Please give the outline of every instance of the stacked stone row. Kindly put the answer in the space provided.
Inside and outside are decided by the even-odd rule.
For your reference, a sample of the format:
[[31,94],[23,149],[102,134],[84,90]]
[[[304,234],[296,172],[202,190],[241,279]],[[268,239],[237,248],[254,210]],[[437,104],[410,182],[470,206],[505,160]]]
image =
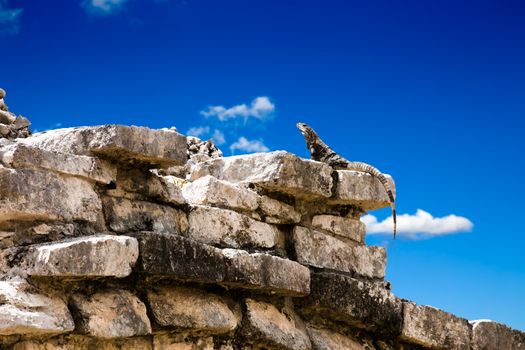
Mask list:
[[401,300],[392,294],[385,279],[386,254],[383,248],[364,245],[365,226],[358,220],[361,212],[388,206],[388,198],[377,180],[366,174],[333,170],[326,165],[283,152],[277,152],[194,161],[187,167],[188,141],[175,131],[109,125],[52,131],[0,144],[0,249],[0,348],[19,350],[98,349],[223,349],[492,349],[523,349],[524,334],[493,322],[472,323],[442,311]]
[[29,129],[29,125],[31,124],[28,119],[20,115],[18,117],[14,114],[10,112],[4,100],[6,94],[5,90],[0,88],[0,138],[6,138],[10,139],[23,138],[27,137],[32,134]]

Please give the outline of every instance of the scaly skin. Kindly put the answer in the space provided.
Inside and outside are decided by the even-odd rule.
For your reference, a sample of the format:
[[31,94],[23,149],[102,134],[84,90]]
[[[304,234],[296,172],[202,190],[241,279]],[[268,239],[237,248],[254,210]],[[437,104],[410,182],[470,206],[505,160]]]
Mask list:
[[311,127],[304,123],[297,123],[297,127],[301,132],[305,139],[311,155],[311,159],[325,163],[337,170],[353,170],[368,173],[377,177],[384,187],[388,195],[392,212],[394,227],[394,239],[396,238],[397,228],[395,201],[392,189],[388,180],[377,168],[365,163],[349,161],[339,155],[323,142],[316,132]]

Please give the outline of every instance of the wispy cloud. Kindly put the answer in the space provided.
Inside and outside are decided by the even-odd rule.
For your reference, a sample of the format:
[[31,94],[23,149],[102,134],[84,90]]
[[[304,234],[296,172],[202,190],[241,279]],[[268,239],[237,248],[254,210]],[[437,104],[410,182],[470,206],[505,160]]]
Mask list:
[[[471,231],[473,227],[473,223],[467,218],[452,214],[444,217],[434,217],[429,213],[419,208],[414,215],[408,214],[397,215],[397,228],[398,234],[410,239],[419,239]],[[389,217],[379,223],[375,216],[371,215],[366,215],[361,219],[366,225],[368,234],[392,234],[393,228],[392,217]]]
[[8,4],[7,0],[0,0],[0,34],[15,34],[19,32],[20,28],[20,18],[23,11],[24,10],[20,8],[14,9],[9,8],[9,4]]
[[223,121],[242,118],[245,122],[250,118],[254,118],[260,120],[264,120],[269,118],[275,110],[275,106],[267,96],[261,96],[254,99],[250,104],[251,105],[242,104],[227,108],[223,106],[209,106],[207,109],[200,112],[204,117],[216,117],[218,120]]
[[97,15],[108,15],[114,13],[122,8],[122,6],[129,0],[83,0],[82,5],[90,14]]
[[266,146],[265,146],[262,140],[249,140],[245,137],[241,136],[236,142],[230,145],[230,149],[232,153],[233,154],[237,150],[245,152],[265,152],[269,150],[270,149]]
[[188,130],[186,134],[189,136],[193,136],[201,138],[211,137],[217,145],[221,145],[225,143],[225,136],[223,132],[222,133],[219,129],[215,129],[212,134],[211,132],[211,128],[208,126],[201,126],[197,127],[192,127]]

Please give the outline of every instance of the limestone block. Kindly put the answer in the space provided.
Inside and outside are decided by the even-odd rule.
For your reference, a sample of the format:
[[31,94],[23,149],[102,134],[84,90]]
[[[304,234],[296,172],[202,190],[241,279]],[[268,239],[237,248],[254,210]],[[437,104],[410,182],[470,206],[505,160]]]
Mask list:
[[173,288],[161,288],[147,293],[148,302],[154,318],[157,323],[162,326],[173,327],[184,330],[199,332],[204,332],[210,334],[218,334],[227,333],[235,329],[240,320],[230,308],[225,300],[217,295],[205,292],[197,289],[181,287]]
[[310,290],[310,273],[309,269],[293,261],[262,253],[256,253],[250,254],[242,250],[224,249],[223,252],[227,258],[226,261],[227,266],[225,284],[250,289],[256,289],[278,294],[296,296],[307,295]]
[[418,344],[427,347],[441,349],[470,350],[470,337],[471,331],[468,321],[430,306],[421,306],[411,302],[403,302],[403,310],[404,318],[401,335],[402,339],[408,342]]
[[177,279],[202,282],[213,283],[222,282],[225,278],[226,274],[224,256],[221,250],[207,245],[192,241],[186,238],[176,235],[166,235],[155,232],[142,232],[137,235],[139,242],[139,250],[140,254],[139,267],[142,272],[149,275],[171,277]]
[[143,127],[115,125],[97,126],[60,129],[38,133],[23,141],[26,144],[49,151],[63,153],[68,153],[80,155],[90,155],[94,154],[101,157],[123,162],[139,163],[153,167],[165,167],[185,164],[187,159],[186,150],[186,138],[175,131],[155,130]]
[[312,218],[312,226],[335,235],[350,239],[359,243],[363,243],[366,231],[366,225],[359,220],[343,217],[331,215],[317,215]]
[[75,155],[64,153],[48,151],[20,143],[15,143],[9,146],[0,148],[0,161],[8,166],[16,168],[41,169],[46,169],[69,175],[81,177],[105,184],[115,181],[117,172],[116,166],[105,160],[99,159],[94,157]]
[[348,276],[332,273],[317,273],[311,275],[311,291],[308,297],[293,299],[303,314],[319,316],[345,323],[351,326],[372,331],[382,336],[390,338],[399,335],[402,323],[402,302],[386,289],[384,283],[380,283],[356,279]]
[[146,231],[154,231],[166,233],[182,233],[186,231],[188,226],[186,215],[183,211],[172,207],[144,201],[134,200],[106,196],[102,198],[104,206],[104,210],[107,222],[112,231],[123,233],[145,230]]
[[353,246],[331,236],[299,226],[295,226],[293,232],[293,239],[297,261],[303,264],[321,268],[325,268],[347,272],[354,272],[360,275],[373,278],[384,278],[386,266],[386,252],[384,248],[371,246]]
[[62,177],[51,172],[35,170],[17,170],[0,167],[0,222],[11,220],[63,220],[70,221],[77,220],[95,222],[102,217],[102,207],[100,199],[89,182],[75,177]]
[[208,244],[213,245],[235,248],[245,247],[274,248],[278,247],[281,242],[284,242],[284,234],[276,227],[272,225],[254,220],[247,216],[230,210],[198,206],[192,209],[188,216],[189,226],[188,233],[188,237],[194,240]]
[[209,337],[192,340],[182,341],[179,339],[170,336],[168,335],[160,334],[154,336],[153,341],[153,350],[214,350],[214,345],[213,338]]
[[0,281],[0,335],[24,334],[25,335],[50,335],[69,332],[73,330],[75,325],[65,302],[57,297],[43,295],[38,293],[26,282],[21,279],[7,281]]
[[258,205],[258,196],[255,192],[227,182],[220,180],[208,175],[188,183],[183,187],[182,192],[184,197],[188,203],[196,205],[203,205],[221,207],[235,210],[248,211],[253,211],[257,209]]
[[194,281],[204,283],[215,283],[240,288],[255,289],[272,294],[291,295],[306,295],[309,291],[310,271],[296,262],[265,254],[258,253],[250,254],[242,250],[226,249],[220,249],[175,235],[166,235],[150,232],[142,232],[138,235],[140,252],[139,267],[141,273],[154,276],[172,278],[185,281]]
[[121,278],[129,275],[138,258],[138,241],[134,238],[125,236],[102,235],[83,237],[40,245],[30,246],[23,260],[24,271],[31,276],[76,277],[116,277]]
[[173,176],[163,176],[159,175],[156,169],[146,169],[134,167],[134,168],[119,169],[117,180],[117,189],[132,193],[140,194],[144,199],[152,199],[155,201],[177,205],[181,205],[185,203],[180,185],[178,183],[179,179]]
[[192,169],[189,177],[192,181],[207,175],[211,175],[219,179],[235,183],[252,184],[269,191],[283,193],[302,198],[323,198],[330,197],[333,183],[332,176],[332,169],[326,164],[309,160],[302,159],[290,153],[282,151],[263,153],[219,158],[196,164]]
[[290,313],[286,314],[278,310],[274,305],[264,302],[260,302],[250,299],[246,299],[246,307],[245,322],[241,331],[244,337],[250,342],[260,345],[265,345],[271,348],[281,348],[293,350],[304,350],[311,349],[311,344],[304,326],[298,317]]
[[368,344],[363,344],[354,339],[332,331],[327,329],[321,329],[309,326],[307,329],[312,345],[312,350],[364,350],[375,349]]
[[102,338],[111,338],[128,337],[144,335],[151,333],[151,325],[146,313],[146,307],[137,297],[128,291],[122,290],[115,290],[110,292],[102,292],[89,296],[82,295],[78,294],[72,297],[70,304],[74,313],[76,314],[77,328],[79,332],[92,336]]
[[301,216],[292,206],[271,198],[267,196],[261,196],[259,200],[259,208],[266,216],[265,220],[270,223],[283,224],[288,224],[297,223],[301,221]]
[[476,321],[471,321],[472,331],[471,346],[473,350],[505,350],[509,349],[516,350],[525,350],[525,332],[512,329],[504,325],[488,320],[478,320]]
[[[369,174],[355,171],[336,170],[337,180],[334,187],[333,195],[329,201],[330,204],[336,204],[355,205],[367,211],[381,208],[389,206],[389,201],[388,196],[383,186],[377,178]],[[395,185],[391,177],[387,175],[391,183],[395,196]]]
[[65,337],[38,341],[34,340],[20,342],[15,345],[13,350],[83,350],[87,349],[106,350],[153,350],[151,340],[147,338],[141,337],[117,339],[100,339],[83,336],[74,335]]

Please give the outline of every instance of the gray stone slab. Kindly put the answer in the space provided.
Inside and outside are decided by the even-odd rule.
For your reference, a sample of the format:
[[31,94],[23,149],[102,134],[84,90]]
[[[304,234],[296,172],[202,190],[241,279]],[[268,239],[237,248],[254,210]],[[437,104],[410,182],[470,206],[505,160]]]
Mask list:
[[187,152],[186,138],[175,131],[149,129],[144,127],[115,125],[97,126],[60,129],[38,133],[23,141],[26,144],[49,151],[82,155],[96,155],[121,162],[137,163],[153,167],[165,167],[185,164],[187,159],[186,150]]
[[384,278],[386,266],[386,252],[384,248],[371,246],[356,245],[352,245],[326,234],[299,226],[295,226],[293,230],[293,239],[295,252],[298,262],[307,265],[320,268],[324,268],[346,272],[353,272],[359,275],[374,278]]
[[322,230],[336,236],[347,238],[359,243],[364,243],[364,241],[366,230],[366,225],[361,221],[356,219],[331,215],[317,215],[312,218],[312,225],[314,228]]
[[72,177],[64,177],[48,171],[23,169],[19,170],[10,169],[0,166],[0,222],[12,220],[60,220],[71,221],[76,220],[93,222],[102,221],[102,207],[101,202],[91,183],[83,179]]
[[470,345],[471,329],[467,320],[461,318],[433,307],[417,305],[411,302],[403,302],[403,325],[401,334],[401,338],[405,341],[434,349],[470,350]]
[[345,323],[353,327],[365,329],[375,332],[382,337],[392,338],[400,334],[402,322],[402,302],[393,295],[390,291],[385,288],[385,284],[356,279],[351,277],[333,273],[316,273],[311,275],[311,290],[310,295],[304,298],[293,299],[300,311],[309,317],[318,316]]
[[478,320],[476,321],[471,321],[472,329],[472,337],[471,346],[472,350],[525,350],[525,332],[519,331],[502,324],[488,320]]
[[192,208],[188,216],[189,226],[188,233],[188,237],[192,239],[204,243],[224,247],[239,248],[243,247],[272,249],[282,247],[284,240],[284,234],[278,227],[252,219],[246,215],[226,209],[198,206]]
[[330,197],[333,183],[332,178],[332,169],[326,164],[309,160],[302,159],[290,153],[281,151],[266,153],[258,153],[247,155],[219,158],[196,164],[192,169],[189,179],[192,181],[210,174],[219,179],[235,183],[252,184],[269,191],[282,193],[301,198],[323,198]]
[[44,150],[21,143],[14,143],[10,146],[0,147],[0,161],[6,165],[15,168],[38,169],[46,169],[65,174],[84,178],[105,184],[109,183],[116,180],[117,169],[115,165],[107,161],[95,157],[75,155]]
[[104,235],[77,238],[40,245],[30,246],[23,260],[24,271],[31,276],[64,277],[114,277],[121,278],[129,275],[138,258],[138,243],[135,238],[124,236]]
[[[377,178],[369,174],[356,171],[336,170],[337,178],[334,188],[333,194],[328,203],[333,204],[355,205],[367,211],[383,208],[389,206],[389,199],[384,187]],[[391,181],[395,196],[395,185],[391,177],[388,174],[387,176]]]
[[61,299],[55,296],[49,296],[41,294],[32,287],[25,281],[21,279],[7,281],[0,281],[0,335],[11,335],[15,334],[26,335],[52,335],[69,332],[73,330],[75,326],[71,315],[65,302]]

